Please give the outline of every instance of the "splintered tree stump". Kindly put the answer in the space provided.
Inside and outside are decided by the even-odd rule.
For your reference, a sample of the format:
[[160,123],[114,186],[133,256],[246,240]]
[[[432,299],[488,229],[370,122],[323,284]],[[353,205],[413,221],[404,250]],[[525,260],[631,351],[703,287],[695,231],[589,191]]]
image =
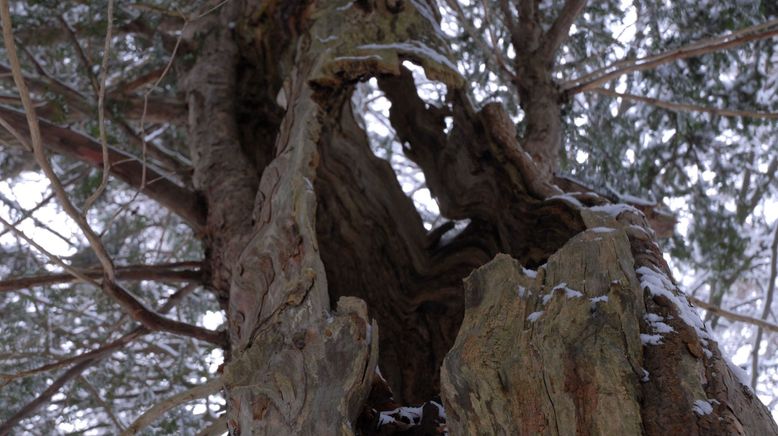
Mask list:
[[457,340],[443,363],[441,385],[451,435],[497,434],[528,435],[609,434],[620,435],[713,434],[778,434],[767,410],[735,376],[698,317],[671,279],[642,214],[627,205],[607,205],[580,210],[589,229],[575,236],[536,270],[527,270],[509,256],[501,255],[472,273],[465,283],[465,315]]

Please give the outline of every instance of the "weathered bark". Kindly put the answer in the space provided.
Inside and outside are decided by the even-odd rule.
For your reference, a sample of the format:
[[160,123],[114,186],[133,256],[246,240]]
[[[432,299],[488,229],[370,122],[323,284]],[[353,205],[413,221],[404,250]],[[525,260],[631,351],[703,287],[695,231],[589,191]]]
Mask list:
[[669,277],[669,272],[641,214],[631,207],[609,206],[581,210],[589,229],[570,240],[536,271],[528,271],[508,256],[500,256],[471,275],[466,284],[466,316],[456,342],[443,365],[442,392],[452,434],[777,434],[778,428],[763,405],[729,367],[696,313]]
[[[552,178],[561,139],[558,99],[548,59],[533,59],[543,43],[525,53],[527,82],[538,76],[541,86],[519,83],[529,125],[522,140],[501,105],[474,108],[448,55],[447,42],[436,30],[435,9],[423,1],[231,2],[193,27],[197,59],[187,81],[194,182],[208,207],[204,231],[210,283],[227,310],[230,347],[224,373],[229,429],[236,434],[385,434],[395,430],[379,425],[400,402],[421,403],[443,391],[453,434],[606,432],[658,434],[663,429],[691,428],[729,431],[734,428],[774,429],[763,408],[734,382],[713,341],[685,323],[669,300],[685,302],[672,285],[665,289],[673,298],[643,291],[656,277],[670,277],[643,216],[632,210],[615,218],[589,210],[612,210],[606,199],[590,192],[563,193]],[[444,243],[440,238],[452,225],[427,233],[410,200],[404,195],[388,163],[374,156],[349,102],[355,81],[375,76],[392,105],[390,120],[408,154],[422,169],[445,218],[471,220],[464,231]],[[418,96],[411,76],[400,64],[405,59],[423,66],[428,77],[449,86],[449,108],[428,107]],[[650,312],[674,329],[660,346],[643,346],[639,340],[658,326]],[[694,415],[694,400],[714,400],[712,415]],[[466,291],[460,280],[500,252],[509,254],[472,275]],[[540,292],[551,294],[541,317],[532,323],[526,317],[542,305]],[[552,289],[563,281],[583,295],[570,298]],[[434,403],[427,403],[418,427],[429,424]],[[453,115],[453,130],[445,135],[443,119]],[[533,281],[517,265],[539,269]],[[530,290],[524,299],[515,295],[518,284]],[[442,384],[438,370],[447,355]],[[386,381],[375,375],[378,366]]]

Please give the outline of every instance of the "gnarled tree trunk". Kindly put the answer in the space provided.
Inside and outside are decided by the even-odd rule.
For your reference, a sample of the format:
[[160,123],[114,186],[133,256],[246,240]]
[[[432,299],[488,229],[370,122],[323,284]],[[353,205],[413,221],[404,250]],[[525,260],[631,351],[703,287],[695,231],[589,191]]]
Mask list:
[[[477,110],[469,101],[439,28],[434,3],[423,0],[298,1],[228,2],[218,13],[197,21],[186,36],[196,58],[187,78],[191,151],[195,168],[194,181],[209,211],[204,232],[212,286],[228,312],[230,347],[224,370],[230,431],[235,434],[385,434],[408,427],[426,431],[436,426],[442,415],[437,407],[390,411],[402,404],[419,404],[442,393],[452,434],[668,434],[680,429],[700,432],[769,434],[777,429],[764,408],[735,378],[673,281],[640,211],[615,206],[593,193],[566,194],[552,182],[562,134],[557,92],[549,73],[555,43],[544,42],[537,32],[525,37],[538,39],[516,58],[526,78],[516,86],[528,112],[528,136],[520,140],[504,109],[496,103]],[[403,193],[389,164],[374,156],[349,102],[356,82],[374,76],[392,104],[390,120],[409,157],[420,166],[445,218],[471,220],[466,229],[443,244],[439,238],[450,226],[427,233],[412,203]],[[428,77],[448,85],[448,108],[429,107],[418,96],[411,74],[400,65],[406,59],[423,66]],[[453,116],[453,130],[445,134],[445,116]],[[483,264],[463,286],[461,280]]]

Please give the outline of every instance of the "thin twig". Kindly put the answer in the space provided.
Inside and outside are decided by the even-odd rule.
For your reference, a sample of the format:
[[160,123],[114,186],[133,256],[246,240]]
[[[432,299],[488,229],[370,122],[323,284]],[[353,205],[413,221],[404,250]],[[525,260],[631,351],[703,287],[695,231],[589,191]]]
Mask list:
[[[74,277],[86,283],[90,283],[100,288],[100,284],[95,281],[63,261],[60,257],[55,255],[44,248],[29,237],[12,224],[0,216],[0,221],[6,228],[10,230],[18,237],[22,239],[47,257],[54,263],[62,267],[66,271]],[[0,0],[1,2],[5,0]]]
[[665,53],[634,59],[625,59],[576,79],[570,80],[562,85],[562,89],[571,95],[597,88],[603,84],[628,73],[652,69],[669,62],[697,56],[738,46],[748,42],[762,40],[778,35],[778,18],[755,26],[748,27],[732,33],[692,43]]
[[690,104],[670,102],[663,100],[626,93],[621,93],[600,87],[591,90],[600,94],[644,103],[677,112],[695,112],[708,113],[719,116],[736,117],[744,117],[764,119],[778,119],[778,113],[751,111],[742,110],[722,109]]
[[[105,122],[105,104],[106,88],[108,64],[110,56],[110,49],[112,36],[113,20],[114,0],[108,0],[107,15],[106,34],[104,44],[99,83],[98,104],[98,115],[99,139],[102,147],[103,161],[103,170],[101,182],[95,192],[86,199],[83,209],[85,215],[95,202],[106,189],[109,179],[111,162],[109,157]],[[145,147],[144,149],[144,163],[145,161]],[[144,175],[145,173],[145,164],[144,166]]]
[[687,295],[687,299],[695,305],[714,313],[721,317],[736,321],[742,322],[760,327],[767,331],[778,332],[778,324],[774,324],[760,319],[744,315],[738,313],[723,309],[714,304]]
[[97,403],[103,408],[106,413],[116,426],[119,431],[124,430],[125,426],[118,418],[114,413],[112,409],[108,403],[104,400],[97,389],[85,378],[83,374],[79,374],[77,378],[85,387],[87,391],[89,391],[94,398]]
[[[765,323],[771,311],[775,288],[776,275],[778,277],[778,222],[776,222],[776,227],[771,248],[772,263],[771,261],[770,275],[761,319]],[[759,351],[763,334],[763,329],[760,325],[756,334],[752,354],[751,388],[755,390],[758,381],[759,369]]]
[[147,143],[145,131],[145,120],[148,108],[149,95],[155,90],[167,74],[172,65],[185,33],[186,27],[190,21],[186,20],[180,31],[169,60],[159,76],[150,88],[145,91],[143,97],[143,107],[140,122],[140,133],[142,154],[141,159],[141,177],[140,186],[136,187],[136,191],[131,199],[122,205],[109,220],[106,229],[110,227],[114,220],[120,216],[137,198],[141,192],[145,189],[147,182]]
[[109,280],[113,280],[113,263],[102,242],[89,225],[84,215],[79,212],[70,200],[59,178],[54,172],[49,161],[43,150],[43,143],[37,115],[31,101],[29,92],[22,73],[13,37],[13,33],[8,0],[0,0],[0,13],[2,20],[2,29],[7,55],[15,82],[20,95],[27,119],[31,137],[31,143],[34,155],[37,162],[50,182],[59,202],[68,216],[75,221],[84,234],[102,265]]
[[126,436],[134,435],[152,423],[166,412],[171,409],[184,403],[211,395],[222,389],[224,381],[219,377],[168,398],[168,399],[156,404],[135,420],[121,435]]
[[[203,273],[198,269],[193,269],[201,266],[201,262],[181,262],[168,264],[150,265],[132,265],[116,268],[116,278],[122,280],[141,280],[172,281],[200,281]],[[37,276],[12,278],[0,281],[0,292],[6,292],[38,286],[48,286],[56,284],[71,283],[77,280],[70,274],[47,274]],[[100,279],[105,272],[99,268],[79,270],[83,276],[96,280]]]
[[[15,426],[22,420],[33,413],[44,404],[48,402],[54,394],[55,394],[68,382],[82,373],[88,368],[99,362],[97,358],[85,360],[72,367],[64,373],[37,397],[32,401],[24,406],[12,416],[0,425],[0,436],[5,436],[10,434],[11,429]],[[0,0],[2,2],[8,0]]]
[[65,30],[84,69],[95,94],[95,95],[99,95],[100,91],[100,85],[92,70],[92,64],[83,49],[74,30],[70,26],[62,14],[58,18],[60,23]]

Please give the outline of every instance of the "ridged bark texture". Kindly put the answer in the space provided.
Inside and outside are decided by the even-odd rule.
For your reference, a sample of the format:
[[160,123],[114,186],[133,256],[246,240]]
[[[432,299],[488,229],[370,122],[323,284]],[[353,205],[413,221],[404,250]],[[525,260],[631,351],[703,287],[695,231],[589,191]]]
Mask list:
[[639,434],[656,435],[679,434],[778,434],[778,430],[767,410],[729,368],[695,312],[673,283],[641,213],[623,204],[581,209],[589,229],[575,236],[537,270],[527,270],[509,256],[500,255],[466,279],[465,318],[454,346],[445,359],[441,375],[442,393],[451,434],[551,434]]

